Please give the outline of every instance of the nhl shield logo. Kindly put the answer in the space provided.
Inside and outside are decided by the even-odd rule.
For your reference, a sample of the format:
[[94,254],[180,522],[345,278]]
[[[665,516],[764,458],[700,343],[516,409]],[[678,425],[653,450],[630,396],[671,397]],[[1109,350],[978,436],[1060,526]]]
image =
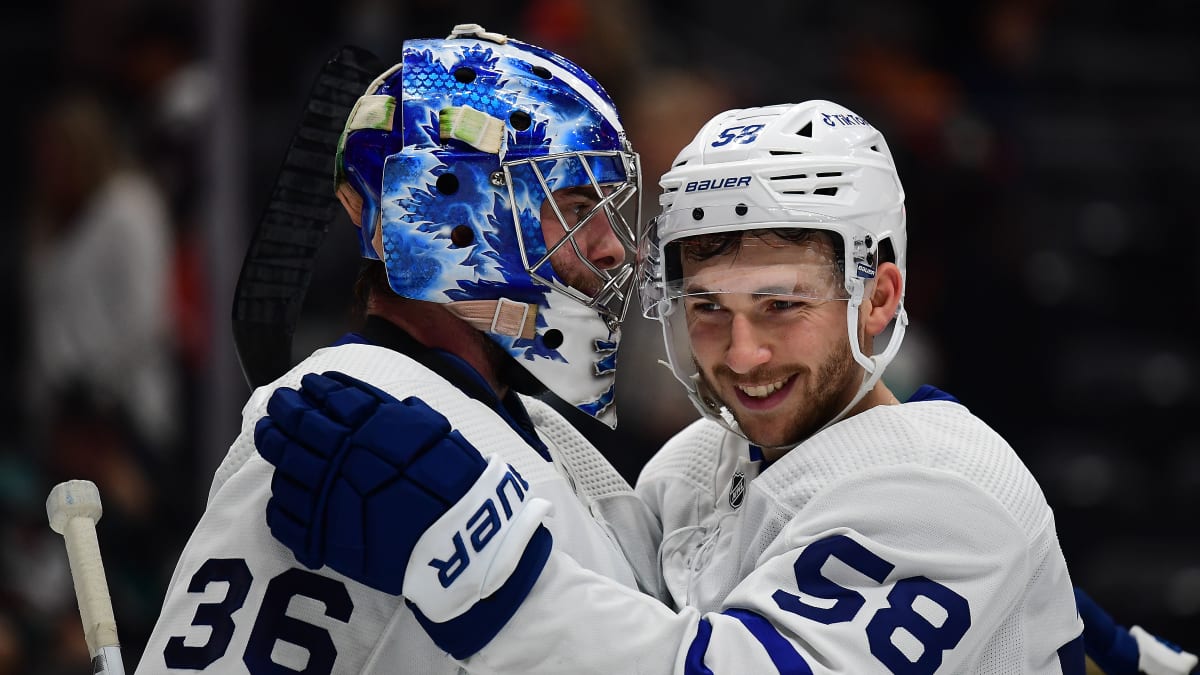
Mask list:
[[733,477],[729,494],[729,503],[732,508],[736,509],[740,507],[744,499],[746,489],[744,473],[738,470]]

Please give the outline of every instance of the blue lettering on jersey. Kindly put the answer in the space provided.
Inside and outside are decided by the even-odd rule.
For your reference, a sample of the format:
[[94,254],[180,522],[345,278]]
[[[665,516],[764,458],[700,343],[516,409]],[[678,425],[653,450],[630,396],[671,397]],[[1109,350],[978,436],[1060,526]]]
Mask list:
[[696,192],[748,186],[751,180],[751,176],[747,175],[738,177],[732,176],[720,178],[688,182],[685,186],[684,192]]
[[185,643],[186,636],[170,636],[162,656],[168,668],[202,670],[206,668],[224,655],[235,634],[236,626],[232,618],[235,612],[241,609],[250,591],[253,577],[248,565],[243,558],[213,558],[205,561],[191,577],[187,589],[188,594],[200,595],[205,593],[211,584],[224,585],[224,595],[219,601],[198,603],[191,625],[209,627],[207,642],[198,645]]
[[269,580],[256,613],[241,612],[255,580],[244,558],[213,558],[205,561],[192,576],[187,588],[188,595],[208,594],[225,586],[223,598],[216,602],[204,602],[197,604],[190,626],[208,627],[208,638],[203,644],[195,645],[188,635],[170,636],[163,653],[164,664],[171,670],[201,671],[224,657],[237,631],[249,622],[250,630],[242,660],[251,675],[285,672],[297,672],[277,663],[272,656],[278,644],[289,644],[307,651],[307,665],[302,672],[312,675],[330,675],[335,669],[338,652],[331,634],[332,625],[321,626],[286,614],[294,597],[301,595],[324,604],[324,617],[349,625],[354,606],[344,583],[298,568],[291,568]]
[[345,585],[339,581],[296,568],[292,568],[273,578],[268,585],[262,601],[262,606],[248,639],[243,661],[252,675],[290,671],[275,661],[274,653],[279,644],[288,644],[308,651],[308,659],[303,672],[312,675],[327,675],[336,672],[338,650],[329,628],[294,617],[287,613],[294,597],[301,596],[316,600],[324,605],[323,616],[345,624],[349,623],[354,606]]
[[[852,622],[867,603],[865,597],[855,590],[838,585],[824,576],[822,569],[829,558],[835,558],[880,585],[891,585],[886,606],[874,611],[865,628],[871,654],[896,675],[921,675],[934,673],[941,666],[945,652],[955,648],[972,624],[969,601],[946,586],[922,576],[909,577],[886,583],[895,567],[855,540],[843,535],[833,535],[810,544],[802,551],[793,565],[799,595],[780,589],[772,593],[772,598],[780,609],[825,625]],[[922,646],[922,652],[915,661],[896,647],[891,636],[902,629]],[[933,603],[945,610],[946,618],[936,625],[915,609],[918,597]],[[809,599],[826,600],[830,603],[812,604]]]
[[[475,553],[481,552],[500,530],[505,522],[511,519],[513,512],[513,503],[524,501],[529,485],[511,465],[495,488],[495,498],[487,498],[467,521],[465,532]],[[444,560],[432,559],[427,564],[436,569],[439,581],[443,588],[447,588],[466,570],[470,563],[470,556],[463,537],[464,532],[456,532],[451,539],[452,553]],[[503,520],[500,514],[502,510]]]

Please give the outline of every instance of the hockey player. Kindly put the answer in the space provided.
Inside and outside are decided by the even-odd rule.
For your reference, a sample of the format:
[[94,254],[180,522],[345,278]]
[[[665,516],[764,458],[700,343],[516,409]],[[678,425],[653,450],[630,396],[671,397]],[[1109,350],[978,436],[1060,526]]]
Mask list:
[[[610,98],[586,72],[554,53],[464,24],[447,39],[405,41],[402,62],[379,76],[354,108],[338,148],[337,192],[361,234],[368,316],[363,330],[311,355],[278,381],[255,391],[244,409],[243,429],[214,476],[208,504],[175,569],[161,613],[137,672],[454,674],[460,668],[445,652],[478,649],[497,627],[485,607],[478,616],[478,629],[430,639],[402,599],[328,570],[307,571],[270,535],[304,531],[315,516],[289,494],[313,488],[314,468],[276,433],[253,434],[266,411],[286,419],[295,399],[270,394],[314,382],[313,373],[338,370],[400,398],[418,396],[423,403],[411,409],[431,426],[408,422],[396,432],[403,438],[442,437],[453,424],[458,442],[487,448],[499,458],[487,475],[515,490],[536,493],[542,501],[510,515],[539,529],[541,539],[585,568],[632,592],[640,580],[655,583],[654,550],[630,548],[614,534],[653,527],[648,512],[615,470],[558,413],[526,394],[546,388],[602,421],[612,423],[614,374],[619,322],[634,288],[632,233],[639,181],[637,156],[630,149]],[[428,526],[422,507],[397,503],[398,509],[374,512],[365,525],[374,535],[396,528],[418,534]],[[344,468],[365,481],[385,481],[386,470],[354,463]],[[427,466],[430,483],[457,479],[453,462],[439,457],[446,466]],[[266,456],[288,458],[290,472],[276,471],[255,449]],[[334,546],[352,533],[334,532],[320,543]],[[493,589],[499,596],[519,590],[516,585]],[[380,570],[357,567],[372,580]]]
[[[303,403],[262,427],[303,441],[322,457],[320,487],[309,496],[327,518],[309,531],[280,537],[309,565],[329,564],[378,587],[405,593],[431,635],[480,628],[479,617],[495,637],[477,650],[454,650],[471,672],[796,672],[1083,672],[1082,628],[1049,509],[1034,479],[1003,440],[945,393],[927,387],[902,405],[879,380],[904,334],[905,233],[902,189],[884,139],[865,120],[834,103],[816,102],[728,112],[708,123],[663,179],[664,212],[643,237],[643,303],[647,314],[662,321],[672,368],[705,418],[675,437],[644,470],[638,488],[663,526],[659,549],[669,606],[593,575],[560,549],[511,505],[537,503],[536,489],[506,489],[475,451],[452,433],[433,438],[367,433],[415,418],[416,399],[402,402],[336,373],[302,388]],[[324,532],[396,503],[431,513],[428,530],[379,536],[352,530],[334,547]],[[389,482],[366,496],[347,465],[388,465]],[[454,459],[457,488],[423,475],[432,455]],[[1186,672],[1186,663],[1178,663],[1145,672]],[[330,443],[311,430],[339,429]],[[497,593],[520,579],[520,592]],[[874,344],[891,324],[885,348]]]

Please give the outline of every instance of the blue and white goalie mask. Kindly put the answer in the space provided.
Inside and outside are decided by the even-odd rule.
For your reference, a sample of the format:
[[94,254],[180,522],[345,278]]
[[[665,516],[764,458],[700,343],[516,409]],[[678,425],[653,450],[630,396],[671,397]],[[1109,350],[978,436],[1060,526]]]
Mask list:
[[352,111],[339,147],[336,169],[337,194],[360,229],[362,255],[383,260],[391,288],[402,297],[440,303],[491,338],[558,397],[615,427],[614,384],[620,324],[633,293],[635,232],[639,215],[640,161],[632,151],[610,97],[590,75],[557,54],[464,24],[445,39],[405,41],[402,61],[376,79]]

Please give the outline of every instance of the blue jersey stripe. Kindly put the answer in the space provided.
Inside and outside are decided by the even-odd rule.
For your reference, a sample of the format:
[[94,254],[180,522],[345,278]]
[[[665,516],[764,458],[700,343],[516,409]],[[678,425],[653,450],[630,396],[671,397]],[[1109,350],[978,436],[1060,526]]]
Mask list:
[[540,575],[550,555],[553,544],[552,533],[543,525],[536,530],[518,564],[504,584],[490,596],[482,599],[464,613],[443,623],[437,623],[430,620],[411,602],[406,602],[426,632],[441,649],[457,659],[468,658],[488,644],[515,613],[527,596]]
[[1139,649],[1136,641],[1128,631],[1118,626],[1110,615],[1098,605],[1080,588],[1074,589],[1078,612],[1083,623],[1082,640],[1085,654],[1093,660],[1098,667],[1106,673],[1138,673]]
[[1085,675],[1086,669],[1086,664],[1084,643],[1082,634],[1066,644],[1057,651],[1063,675]]
[[739,620],[762,645],[781,675],[812,675],[812,669],[791,643],[763,616],[751,611],[742,609],[730,609],[722,613]]
[[939,401],[947,401],[960,403],[955,397],[931,385],[926,384],[921,386],[904,402]]
[[685,662],[684,675],[713,675],[712,671],[704,665],[704,657],[711,639],[712,627],[707,619],[700,619],[697,632],[689,648]]

